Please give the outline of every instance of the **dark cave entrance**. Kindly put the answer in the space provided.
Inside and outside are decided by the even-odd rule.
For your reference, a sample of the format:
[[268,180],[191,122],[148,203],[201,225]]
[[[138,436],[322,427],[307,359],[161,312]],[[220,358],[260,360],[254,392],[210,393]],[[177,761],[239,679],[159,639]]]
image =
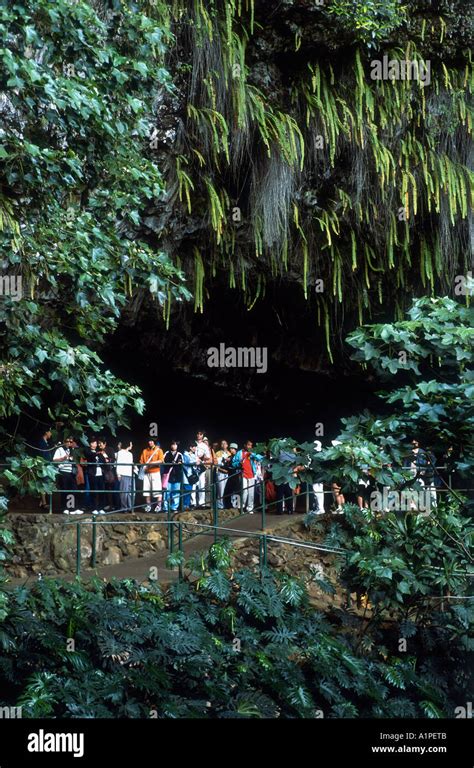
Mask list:
[[[323,442],[334,437],[339,430],[341,417],[352,415],[367,407],[381,410],[381,404],[374,394],[381,384],[350,362],[348,351],[335,340],[333,366],[326,360],[324,336],[309,305],[302,305],[299,286],[276,285],[248,312],[236,291],[225,288],[213,290],[205,305],[204,314],[196,314],[190,304],[172,312],[168,331],[155,306],[145,297],[139,311],[121,323],[102,354],[108,366],[118,375],[142,388],[146,406],[144,416],[133,416],[131,424],[131,433],[137,447],[147,439],[150,423],[158,423],[159,440],[165,445],[174,437],[185,442],[193,438],[198,428],[203,428],[211,440],[225,439],[241,442],[248,437],[256,442],[279,436],[290,436],[302,441],[315,439],[315,423],[322,423],[324,430]],[[266,347],[268,351],[268,369],[264,374],[248,368],[209,368],[207,350],[222,344],[235,348]],[[348,331],[341,328],[341,338]]]

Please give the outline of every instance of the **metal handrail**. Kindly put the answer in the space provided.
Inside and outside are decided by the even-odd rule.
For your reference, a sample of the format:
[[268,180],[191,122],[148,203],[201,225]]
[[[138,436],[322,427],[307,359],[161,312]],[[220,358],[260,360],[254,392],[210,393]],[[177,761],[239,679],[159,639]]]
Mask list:
[[[141,463],[135,460],[131,462],[111,462],[103,461],[89,462],[85,461],[83,457],[79,457],[75,463],[81,463],[81,465],[102,466],[147,466],[150,462]],[[190,464],[186,462],[164,462],[154,461],[151,465],[158,463],[162,466],[194,466],[196,463]],[[418,470],[423,471],[427,468],[431,469],[444,470],[451,468],[447,465],[438,465],[428,464],[419,466]],[[413,472],[416,467],[412,467],[404,465],[392,464],[390,468],[397,469],[402,469]],[[43,459],[43,463],[55,465],[62,463],[65,460],[61,459],[53,461],[52,459]],[[200,459],[199,463],[204,464],[209,467],[214,467],[218,468],[220,465],[213,462],[205,462]],[[6,467],[11,466],[5,462],[1,462],[0,467]],[[35,457],[28,454],[28,458],[33,458]],[[270,460],[278,463],[275,458]]]
[[[202,530],[197,535],[203,535],[203,529],[211,535],[214,531],[214,540],[217,540],[218,531],[227,534],[231,533],[238,534],[239,538],[255,538],[264,544],[260,549],[261,558],[260,566],[267,567],[267,546],[269,541],[322,552],[337,555],[349,555],[352,551],[337,547],[311,543],[307,543],[270,534],[225,527],[204,523],[173,520],[162,521],[139,521],[140,525],[171,526],[171,530],[178,526],[178,551],[184,554],[182,531],[184,526],[193,526]],[[102,520],[100,521],[94,520],[83,520],[79,522],[67,521],[64,525],[76,525],[76,576],[80,579],[81,569],[81,525],[93,525],[93,548],[95,543],[95,530],[97,525],[130,525],[137,522],[125,520],[121,521]],[[170,555],[174,550],[174,536],[170,536],[169,541],[169,549]],[[92,567],[95,567],[94,550],[92,556]]]

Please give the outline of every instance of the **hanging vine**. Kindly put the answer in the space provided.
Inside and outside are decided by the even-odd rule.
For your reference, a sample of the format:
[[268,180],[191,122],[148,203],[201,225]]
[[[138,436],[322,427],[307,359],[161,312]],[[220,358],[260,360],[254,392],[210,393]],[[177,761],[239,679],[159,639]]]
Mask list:
[[[202,283],[209,244],[214,255],[208,280],[225,269],[229,286],[247,295],[250,281],[256,285],[246,303],[250,309],[264,293],[265,282],[281,277],[300,281],[305,299],[313,301],[312,282],[321,275],[331,292],[318,302],[318,313],[322,312],[329,358],[331,329],[339,303],[353,308],[362,324],[373,306],[389,302],[396,313],[402,313],[408,292],[444,290],[454,274],[467,269],[468,218],[473,196],[473,173],[469,166],[469,143],[472,139],[472,65],[470,53],[455,66],[443,61],[432,67],[429,88],[419,79],[372,80],[370,55],[360,43],[342,58],[324,59],[311,47],[305,67],[293,68],[285,99],[253,80],[250,59],[264,28],[252,2],[195,2],[190,16],[186,3],[175,0],[172,12],[176,23],[175,34],[192,62],[182,145],[174,169],[181,205],[210,223],[204,238],[199,237],[193,260],[185,259],[185,269],[195,272],[195,311],[203,311]],[[428,26],[425,19],[404,46],[381,48],[376,57],[423,66],[425,40],[429,36],[441,42],[449,32],[449,20],[441,16]],[[242,225],[237,228],[230,212],[235,204],[242,213]],[[306,43],[303,31],[296,36],[299,54]]]

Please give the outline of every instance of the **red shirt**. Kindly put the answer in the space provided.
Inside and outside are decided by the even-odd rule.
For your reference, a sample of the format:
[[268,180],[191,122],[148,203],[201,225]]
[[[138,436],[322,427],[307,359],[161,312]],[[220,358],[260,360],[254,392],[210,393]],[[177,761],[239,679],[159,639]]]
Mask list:
[[251,453],[243,450],[242,457],[242,473],[244,478],[248,479],[252,479],[254,476],[252,465],[250,459]]

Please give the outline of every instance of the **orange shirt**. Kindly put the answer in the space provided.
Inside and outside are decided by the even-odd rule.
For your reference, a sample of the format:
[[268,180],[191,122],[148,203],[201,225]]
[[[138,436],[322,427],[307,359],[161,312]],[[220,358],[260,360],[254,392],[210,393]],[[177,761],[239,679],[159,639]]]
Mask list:
[[[142,464],[146,464],[150,460],[152,464],[157,461],[161,461],[162,462],[164,458],[164,454],[161,448],[157,447],[152,448],[146,448],[141,452],[139,463]],[[150,473],[160,472],[160,466],[158,465],[156,466],[145,467],[145,472]],[[154,457],[151,459],[152,455]]]

